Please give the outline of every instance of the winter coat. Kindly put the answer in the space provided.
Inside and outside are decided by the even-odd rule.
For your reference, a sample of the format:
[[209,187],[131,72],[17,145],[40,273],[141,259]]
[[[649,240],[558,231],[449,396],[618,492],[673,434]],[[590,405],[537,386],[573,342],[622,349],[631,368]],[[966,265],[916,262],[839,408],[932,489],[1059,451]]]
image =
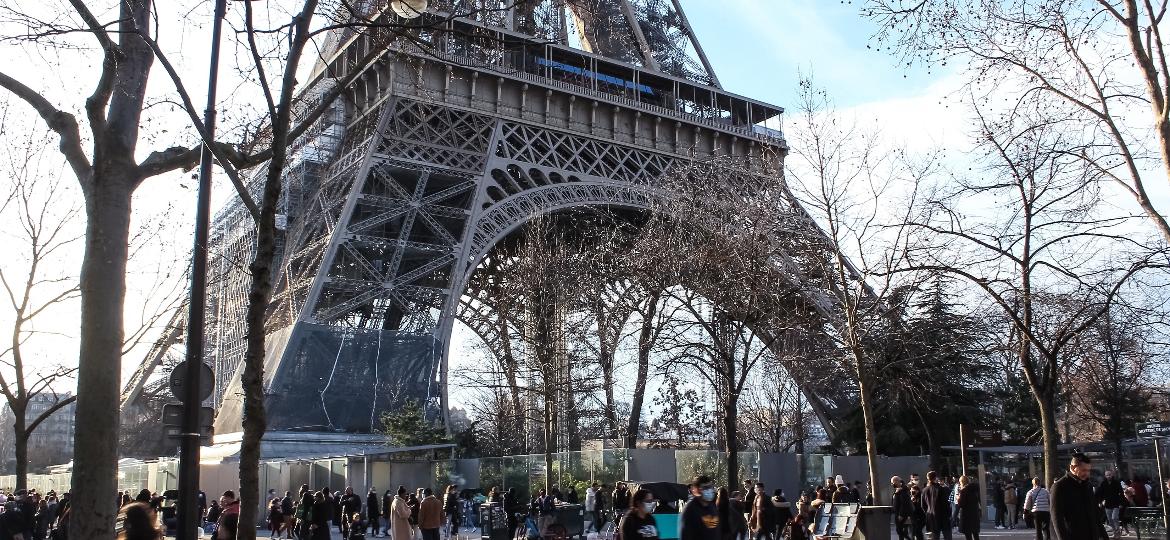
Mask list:
[[443,516],[442,503],[432,495],[424,498],[419,505],[419,512],[418,521],[420,529],[437,529],[442,526]]
[[1025,501],[1024,510],[1031,512],[1050,512],[1050,496],[1048,490],[1042,487],[1035,487],[1026,494]]
[[1096,492],[1096,498],[1098,502],[1103,502],[1106,508],[1117,508],[1121,506],[1124,500],[1124,495],[1120,480],[1114,478],[1103,480]]
[[1016,505],[1018,502],[1018,496],[1016,488],[1014,484],[1010,483],[1004,487],[1003,497],[1005,505]]
[[771,532],[775,530],[777,525],[777,509],[766,496],[761,495],[753,498],[753,505],[748,524],[751,531],[758,533],[762,531]]
[[377,519],[381,513],[380,509],[379,498],[377,494],[372,491],[367,497],[366,508],[369,519],[376,524]]
[[393,500],[391,507],[391,511],[389,515],[391,520],[392,540],[412,540],[413,536],[413,532],[409,520],[411,513],[407,500],[402,497],[396,496]]
[[936,482],[927,485],[921,492],[921,505],[926,517],[926,527],[929,532],[940,532],[950,528],[950,495],[949,490]]
[[1098,540],[1106,538],[1102,517],[1095,501],[1090,484],[1071,475],[1067,475],[1054,483],[1051,491],[1050,504],[1052,533],[1055,540]]
[[892,504],[894,517],[904,519],[910,517],[913,512],[909,488],[899,487],[894,491]]
[[961,488],[959,494],[959,529],[961,533],[968,534],[977,534],[980,529],[980,523],[982,515],[982,507],[978,484],[970,483],[965,487]]

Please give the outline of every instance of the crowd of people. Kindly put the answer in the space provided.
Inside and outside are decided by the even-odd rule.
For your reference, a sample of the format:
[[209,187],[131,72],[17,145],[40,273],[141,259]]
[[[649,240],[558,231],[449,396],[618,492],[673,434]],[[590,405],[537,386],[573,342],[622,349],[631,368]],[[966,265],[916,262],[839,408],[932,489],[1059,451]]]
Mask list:
[[456,486],[451,485],[442,493],[436,493],[429,487],[408,491],[405,486],[399,486],[396,492],[386,491],[381,496],[373,486],[363,498],[350,487],[335,491],[326,486],[313,492],[307,485],[302,485],[295,497],[287,490],[282,496],[270,489],[267,500],[267,528],[272,538],[296,538],[302,540],[325,540],[331,538],[331,532],[335,527],[343,539],[350,540],[364,540],[368,537],[379,538],[439,540],[441,531],[449,532],[461,522],[460,514],[464,506]]
[[[1136,478],[1127,484],[1116,478],[1113,470],[1105,471],[1103,480],[1095,486],[1091,480],[1092,461],[1080,453],[1071,456],[1068,473],[1047,485],[1038,476],[1025,483],[1015,478],[991,478],[989,489],[996,529],[1033,528],[1038,540],[1050,540],[1054,534],[1058,540],[1103,540],[1109,537],[1119,538],[1122,533],[1130,534],[1126,510],[1161,504],[1170,491],[1170,482],[1161,491]],[[895,476],[891,480],[894,491],[892,503],[896,530],[899,540],[924,540],[924,530],[930,533],[932,540],[951,540],[953,531],[961,532],[966,540],[978,540],[986,509],[981,499],[981,488],[969,477],[945,479],[931,471],[923,484],[915,474],[906,482]]]
[[[742,490],[717,487],[709,476],[696,476],[688,486],[689,497],[680,509],[676,500],[659,501],[652,491],[618,482],[614,488],[594,482],[585,491],[582,502],[573,488],[540,490],[528,501],[520,501],[514,489],[491,488],[479,508],[453,484],[438,494],[430,488],[387,490],[381,495],[372,487],[364,497],[348,487],[337,491],[324,487],[314,491],[302,484],[296,495],[268,490],[266,522],[270,537],[303,540],[328,540],[335,528],[344,540],[390,537],[394,540],[437,540],[450,537],[462,525],[473,527],[472,512],[498,512],[511,538],[544,536],[553,528],[558,506],[583,502],[586,532],[617,531],[623,540],[658,540],[659,530],[655,515],[660,509],[679,514],[680,540],[809,540],[817,513],[829,503],[871,504],[868,486],[859,481],[849,484],[840,475],[826,478],[822,485],[802,492],[795,503],[789,503],[782,489],[769,492],[763,483],[745,479]],[[1034,527],[1037,540],[1104,540],[1128,531],[1127,510],[1169,501],[1170,484],[1158,490],[1137,479],[1124,483],[1110,470],[1096,486],[1091,480],[1092,463],[1085,455],[1073,455],[1066,475],[1048,485],[1034,477],[1025,491],[1017,478],[990,478],[987,492],[992,500],[996,528]],[[897,475],[891,478],[893,523],[899,540],[951,539],[956,531],[967,540],[978,540],[986,510],[978,483],[971,477],[946,478],[931,470],[922,478],[912,473],[906,481]],[[10,495],[0,493],[0,540],[14,538],[39,540],[63,538],[69,510],[69,495],[20,490]],[[118,538],[128,540],[160,540],[168,501],[144,489],[132,499],[129,492],[119,494]],[[198,504],[205,518],[205,530],[217,539],[234,539],[239,523],[239,502],[231,490],[209,504],[201,492]]]
[[40,540],[64,538],[63,528],[67,521],[69,506],[69,493],[60,496],[52,489],[43,495],[34,489],[20,489],[11,492],[0,492],[0,540],[6,540],[14,538]]

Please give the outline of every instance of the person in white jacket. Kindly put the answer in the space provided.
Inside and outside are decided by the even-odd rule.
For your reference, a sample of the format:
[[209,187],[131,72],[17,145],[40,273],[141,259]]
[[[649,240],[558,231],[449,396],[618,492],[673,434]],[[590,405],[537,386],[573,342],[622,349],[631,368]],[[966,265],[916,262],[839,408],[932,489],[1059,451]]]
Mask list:
[[590,526],[596,531],[600,532],[599,522],[600,524],[599,509],[597,503],[597,497],[600,487],[597,482],[593,482],[590,487],[586,489],[585,493],[584,510],[591,520]]
[[1025,495],[1024,510],[1031,513],[1037,540],[1050,540],[1051,533],[1050,499],[1048,490],[1044,486],[1040,478],[1036,477],[1032,481],[1033,488]]

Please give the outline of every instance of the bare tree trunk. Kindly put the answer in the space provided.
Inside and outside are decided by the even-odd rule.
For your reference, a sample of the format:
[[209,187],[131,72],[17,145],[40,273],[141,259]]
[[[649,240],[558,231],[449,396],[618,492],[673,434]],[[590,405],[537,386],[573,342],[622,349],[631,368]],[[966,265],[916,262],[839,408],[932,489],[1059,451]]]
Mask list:
[[1044,463],[1045,485],[1054,480],[1061,472],[1057,459],[1057,448],[1060,439],[1057,431],[1055,405],[1053,397],[1045,394],[1052,394],[1051,390],[1039,390],[1033,389],[1039,407],[1044,451]]
[[736,398],[734,393],[729,392],[728,396],[724,401],[724,449],[727,455],[727,470],[728,486],[733,490],[739,485],[738,470],[739,463],[738,456],[737,423],[738,419]]
[[15,485],[15,490],[27,489],[28,459],[28,450],[29,434],[27,430],[25,418],[26,411],[23,407],[19,410],[15,407],[11,407],[14,417],[14,445],[15,471],[16,476]]
[[929,455],[929,466],[930,470],[939,470],[939,448],[936,447],[936,440],[934,436],[933,431],[919,407],[913,405],[912,407],[921,424],[927,438],[927,442]]
[[605,403],[605,409],[604,414],[606,419],[607,433],[606,439],[616,436],[618,422],[614,394],[614,378],[612,370],[612,366],[613,358],[608,359],[609,367],[603,369],[603,380]]
[[[275,209],[280,190],[279,176],[274,180],[271,175],[278,175],[281,168],[274,165],[271,169],[265,187],[264,201],[257,233],[257,255],[249,267],[253,279],[250,289],[246,320],[248,330],[247,347],[241,377],[241,385],[244,395],[239,473],[241,503],[237,538],[242,540],[255,538],[258,507],[260,494],[259,479],[259,468],[261,440],[266,428],[266,418],[263,383],[265,354],[265,315],[272,293],[271,267],[275,256]],[[270,202],[270,191],[274,193]]]
[[654,290],[647,299],[647,309],[642,315],[642,321],[639,334],[637,366],[637,375],[631,401],[631,410],[626,435],[625,447],[631,449],[636,448],[640,428],[641,416],[649,372],[650,355],[653,344],[652,338],[654,322],[657,316],[658,304],[662,293]]
[[572,369],[571,361],[566,359],[567,364],[565,368],[565,381],[562,386],[565,403],[564,409],[565,413],[564,424],[563,426],[567,433],[568,444],[567,451],[580,451],[581,447],[581,438],[579,426],[579,413],[576,401],[576,392],[571,371]]
[[117,491],[117,474],[120,384],[123,337],[123,309],[126,287],[125,280],[128,252],[132,181],[126,164],[99,163],[92,187],[84,190],[88,217],[85,248],[80,277],[82,295],[77,403],[75,416],[74,465],[71,486],[70,538],[80,540],[113,539],[116,509],[109,498]]
[[[551,492],[553,469],[553,449],[555,446],[555,433],[553,413],[553,407],[549,399],[550,395],[555,396],[555,392],[545,392],[544,415],[544,453],[545,474],[544,489]],[[549,387],[546,382],[546,389]]]
[[523,433],[525,428],[524,423],[525,414],[516,375],[515,368],[509,368],[507,373],[512,411],[511,421],[514,422],[515,431],[513,432],[516,436],[512,437],[513,441],[511,448],[514,453],[522,453],[518,451],[523,448],[523,438],[518,435]]
[[237,539],[251,540],[255,538],[260,503],[259,468],[261,441],[266,428],[266,416],[264,399],[265,327],[265,315],[270,304],[273,290],[272,271],[276,254],[276,217],[286,163],[293,100],[296,84],[295,74],[309,36],[309,29],[317,4],[316,0],[306,0],[299,15],[293,19],[294,25],[293,37],[279,92],[280,100],[272,110],[276,114],[271,118],[272,138],[272,156],[268,165],[257,227],[256,254],[249,267],[252,280],[249,291],[246,319],[247,333],[247,345],[241,377],[243,393],[242,436],[239,469],[241,500]]
[[[880,495],[878,479],[878,457],[876,441],[876,429],[874,418],[872,395],[872,389],[864,369],[861,365],[862,357],[854,356],[858,366],[857,376],[860,398],[860,403],[863,415],[866,444],[866,453],[868,461],[868,474],[870,491],[875,505],[880,504]],[[863,354],[855,351],[855,355]]]

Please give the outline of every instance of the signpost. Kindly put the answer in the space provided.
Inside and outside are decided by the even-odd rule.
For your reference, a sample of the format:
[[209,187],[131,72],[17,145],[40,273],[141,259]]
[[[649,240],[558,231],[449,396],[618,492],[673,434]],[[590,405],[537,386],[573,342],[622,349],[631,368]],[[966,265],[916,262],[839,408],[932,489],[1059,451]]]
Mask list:
[[1162,510],[1163,524],[1168,534],[1170,534],[1170,514],[1168,514],[1168,507],[1170,507],[1165,500],[1165,483],[1159,441],[1163,438],[1170,437],[1170,422],[1162,421],[1157,422],[1145,422],[1136,424],[1136,431],[1139,438],[1148,439],[1153,439],[1159,482],[1158,489],[1161,491],[1163,499]]

